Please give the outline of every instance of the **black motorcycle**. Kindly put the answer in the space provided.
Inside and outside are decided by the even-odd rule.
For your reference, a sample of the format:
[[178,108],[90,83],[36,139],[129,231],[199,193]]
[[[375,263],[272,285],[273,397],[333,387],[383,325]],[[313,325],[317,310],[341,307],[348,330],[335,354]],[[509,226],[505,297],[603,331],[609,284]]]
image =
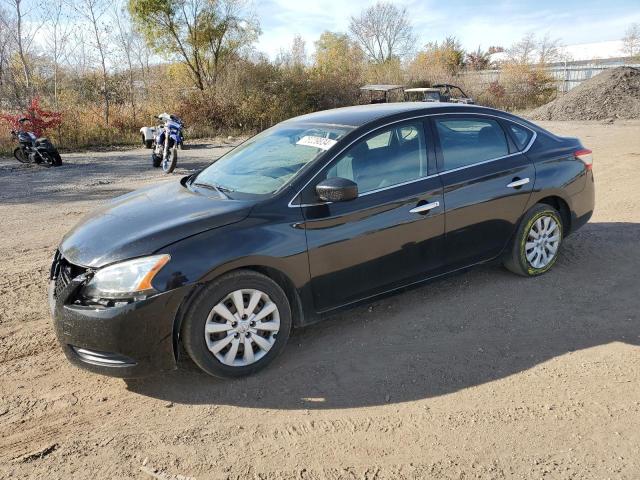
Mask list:
[[19,120],[21,127],[18,131],[11,131],[12,136],[19,142],[19,146],[13,152],[16,159],[22,163],[30,163],[43,164],[47,166],[59,166],[63,163],[60,155],[56,148],[48,139],[43,137],[39,138],[32,132],[25,130],[24,123],[30,121],[26,117]]

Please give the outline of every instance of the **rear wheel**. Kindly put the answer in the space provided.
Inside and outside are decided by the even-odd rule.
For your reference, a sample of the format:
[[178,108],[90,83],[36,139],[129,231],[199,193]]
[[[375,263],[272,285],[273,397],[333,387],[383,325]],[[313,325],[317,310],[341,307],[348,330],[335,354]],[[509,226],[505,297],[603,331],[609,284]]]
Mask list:
[[547,204],[537,204],[526,213],[517,230],[510,249],[504,260],[505,267],[514,273],[524,276],[536,276],[547,272],[556,262],[563,237],[563,225],[561,216],[557,210]]
[[154,153],[152,153],[152,164],[154,168],[159,168],[162,162],[162,157]]
[[50,154],[52,159],[52,165],[55,166],[61,166],[62,164],[62,160],[60,155],[57,151]]
[[251,374],[263,368],[275,358],[283,349],[289,337],[292,322],[290,305],[285,294],[278,284],[262,274],[247,270],[240,270],[226,275],[209,284],[196,298],[186,314],[182,329],[182,341],[186,350],[191,358],[202,370],[211,375],[221,377],[236,377]]

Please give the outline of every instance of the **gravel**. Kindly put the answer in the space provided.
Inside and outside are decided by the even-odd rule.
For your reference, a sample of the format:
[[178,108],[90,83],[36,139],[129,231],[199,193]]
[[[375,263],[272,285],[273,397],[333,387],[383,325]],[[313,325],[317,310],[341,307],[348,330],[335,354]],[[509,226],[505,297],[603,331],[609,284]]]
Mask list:
[[528,116],[534,120],[599,120],[640,119],[640,70],[630,67],[619,67],[612,69],[606,70],[586,81],[565,94],[531,112]]
[[640,193],[637,176],[640,171],[640,121],[620,120],[609,126],[598,122],[555,122],[542,124],[561,136],[577,136],[594,151],[597,205],[592,221],[565,241],[557,265],[545,276],[523,279],[491,264],[350,310],[322,323],[295,332],[283,354],[264,371],[244,379],[218,380],[201,373],[187,360],[180,369],[143,379],[126,381],[91,374],[71,366],[55,341],[46,296],[51,256],[62,236],[84,215],[115,196],[152,183],[171,181],[202,167],[228,149],[225,143],[194,145],[180,154],[177,174],[165,175],[150,166],[149,150],[64,154],[64,166],[54,169],[21,166],[11,159],[0,160],[0,253],[3,274],[0,278],[0,479],[207,479],[218,480],[361,479],[392,480],[429,479],[637,479],[640,471],[640,253]]

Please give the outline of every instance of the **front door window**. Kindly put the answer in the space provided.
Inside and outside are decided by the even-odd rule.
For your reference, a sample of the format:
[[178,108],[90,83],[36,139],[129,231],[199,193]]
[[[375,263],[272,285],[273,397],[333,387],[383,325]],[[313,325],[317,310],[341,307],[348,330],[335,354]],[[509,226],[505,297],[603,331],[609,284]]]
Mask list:
[[367,193],[418,179],[427,175],[427,161],[423,127],[421,122],[413,122],[400,125],[374,133],[348,149],[333,165],[328,171],[327,178],[336,177],[348,178],[358,184],[359,193]]

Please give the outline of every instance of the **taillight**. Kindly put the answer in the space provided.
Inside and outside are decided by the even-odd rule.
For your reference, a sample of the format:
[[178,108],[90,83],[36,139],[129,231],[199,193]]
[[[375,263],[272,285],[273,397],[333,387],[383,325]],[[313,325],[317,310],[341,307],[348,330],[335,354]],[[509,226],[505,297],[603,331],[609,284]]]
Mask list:
[[583,149],[576,151],[574,154],[576,159],[578,159],[582,161],[585,165],[586,170],[591,170],[592,168],[593,162],[593,158],[592,151],[588,149]]

